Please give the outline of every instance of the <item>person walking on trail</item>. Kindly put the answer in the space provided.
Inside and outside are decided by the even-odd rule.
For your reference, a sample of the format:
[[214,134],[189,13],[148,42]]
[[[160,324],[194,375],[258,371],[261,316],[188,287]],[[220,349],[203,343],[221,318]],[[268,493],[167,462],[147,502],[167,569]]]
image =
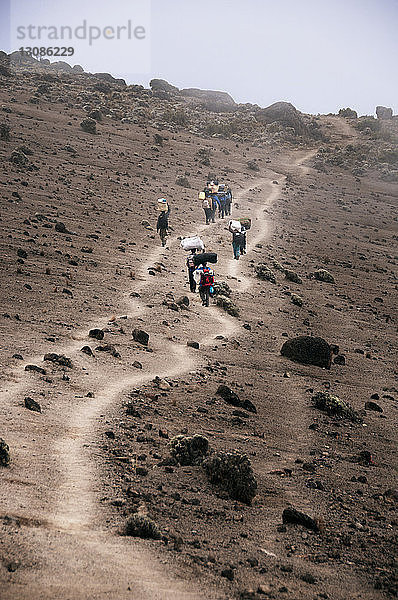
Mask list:
[[211,207],[212,211],[211,216],[211,222],[214,223],[215,223],[215,217],[217,209],[219,210],[220,206],[218,198],[216,194],[213,194],[211,197],[211,203],[212,201]]
[[198,267],[194,273],[194,278],[197,283],[199,287],[199,293],[202,301],[202,305],[208,307],[209,305],[210,293],[210,289],[214,283],[214,273],[212,269],[206,265],[208,263],[204,263]]
[[207,197],[205,197],[202,204],[205,214],[206,222],[207,226],[210,222],[212,218],[211,198]]
[[226,197],[226,215],[229,216],[231,215],[232,196],[232,192],[230,187],[227,188],[225,199]]
[[168,229],[169,225],[168,221],[170,213],[170,207],[169,205],[167,211],[162,211],[159,216],[158,218],[157,225],[157,234],[158,232],[161,240],[162,246],[166,246],[166,238],[168,234]]
[[245,245],[245,234],[240,231],[234,231],[233,234],[232,242],[234,257],[234,259],[239,260],[240,254],[241,246]]
[[227,205],[226,194],[224,193],[222,193],[220,194],[219,195],[220,209],[219,216],[223,219],[227,213]]
[[246,238],[247,234],[246,230],[244,226],[242,226],[241,231],[242,237],[242,241],[240,247],[240,254],[242,255],[246,254],[246,244],[247,240]]
[[190,289],[191,292],[194,293],[196,292],[196,288],[197,284],[194,278],[194,273],[196,269],[196,266],[194,262],[194,257],[196,254],[196,248],[194,248],[188,256],[186,262],[188,273]]

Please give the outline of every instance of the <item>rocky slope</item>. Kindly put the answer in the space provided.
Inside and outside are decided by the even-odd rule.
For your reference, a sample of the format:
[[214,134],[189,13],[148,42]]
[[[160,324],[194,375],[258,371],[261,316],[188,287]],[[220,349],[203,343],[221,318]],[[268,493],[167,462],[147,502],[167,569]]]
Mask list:
[[[308,117],[281,103],[268,109],[235,105],[228,96],[126,85],[107,76],[22,63],[0,74],[2,276],[0,437],[1,519],[0,591],[5,598],[283,598],[384,599],[396,596],[396,436],[398,391],[396,357],[396,183],[380,179],[380,164],[366,148],[378,151],[386,141],[360,133],[346,117]],[[216,275],[235,308],[233,317],[216,304],[205,310],[189,291],[179,236],[200,232],[208,249],[219,253]],[[247,256],[233,262],[229,235],[222,220],[206,228],[197,195],[210,171],[229,181],[234,192],[233,215],[252,217]],[[280,353],[285,342],[299,336],[322,337],[328,342],[326,368],[291,361]],[[170,200],[172,232],[165,250],[156,236],[156,197]],[[365,143],[366,168],[353,174],[352,149]],[[241,453],[240,468],[225,454]],[[156,538],[147,539],[125,536],[126,531]],[[201,436],[192,450],[186,439]],[[343,161],[327,160],[341,152]],[[396,127],[393,118],[383,127]],[[230,108],[219,113],[220,103]]]

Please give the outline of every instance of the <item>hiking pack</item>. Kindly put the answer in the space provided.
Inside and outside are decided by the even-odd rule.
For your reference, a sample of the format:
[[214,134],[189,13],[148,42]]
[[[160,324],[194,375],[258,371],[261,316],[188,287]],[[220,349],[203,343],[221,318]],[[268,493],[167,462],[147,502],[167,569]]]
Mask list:
[[193,236],[191,237],[187,237],[182,239],[181,244],[180,244],[183,249],[187,251],[190,251],[194,249],[199,250],[204,250],[204,246],[205,247],[203,242],[199,236]]
[[203,287],[209,287],[213,285],[214,283],[214,276],[210,268],[208,267],[204,267],[202,273],[201,272],[200,286]]

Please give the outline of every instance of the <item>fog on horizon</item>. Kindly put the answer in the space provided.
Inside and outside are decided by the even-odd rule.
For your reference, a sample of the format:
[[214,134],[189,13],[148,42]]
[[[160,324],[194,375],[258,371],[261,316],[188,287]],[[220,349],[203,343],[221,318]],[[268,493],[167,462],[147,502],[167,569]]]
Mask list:
[[16,50],[15,43],[10,47],[10,12],[20,16],[29,11],[36,15],[41,11],[41,20],[58,18],[63,23],[73,18],[76,25],[86,18],[120,19],[123,24],[128,16],[135,23],[146,22],[147,40],[135,45],[143,57],[118,51],[115,44],[98,45],[80,51],[79,60],[69,59],[70,64],[80,63],[86,70],[104,72],[106,66],[114,76],[126,79],[127,83],[141,83],[147,87],[151,78],[163,78],[179,87],[195,87],[228,91],[237,102],[250,102],[265,106],[279,100],[290,101],[300,110],[310,113],[337,112],[339,108],[349,106],[362,114],[373,114],[376,105],[391,106],[397,112],[398,85],[397,70],[398,48],[398,0],[281,0],[277,3],[265,0],[115,0],[105,7],[94,0],[70,0],[68,6],[46,0],[1,0],[1,28],[2,48]]

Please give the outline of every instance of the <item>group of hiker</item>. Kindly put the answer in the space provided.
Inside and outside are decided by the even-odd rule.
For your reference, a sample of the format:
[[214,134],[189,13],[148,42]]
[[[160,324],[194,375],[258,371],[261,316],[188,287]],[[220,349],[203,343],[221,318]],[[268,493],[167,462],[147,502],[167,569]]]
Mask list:
[[[186,262],[188,273],[190,291],[195,294],[197,287],[201,298],[203,306],[209,306],[209,300],[214,292],[214,271],[207,263],[217,263],[217,254],[205,251],[204,243],[199,236],[182,238],[181,244],[182,248],[189,252]],[[223,184],[219,184],[217,180],[212,180],[207,182],[203,191],[199,193],[199,199],[205,212],[206,224],[215,223],[216,213],[220,219],[231,215],[232,195],[231,189]],[[235,260],[239,260],[240,256],[246,253],[246,233],[251,225],[251,219],[247,218],[235,219],[229,219],[228,229],[232,235],[233,256]],[[166,239],[168,234],[169,224],[170,207],[166,199],[158,199],[158,208],[160,212],[157,223],[157,231],[160,237],[162,246],[166,246]]]
[[218,180],[212,180],[207,182],[205,187],[199,195],[205,214],[206,224],[215,223],[216,213],[218,213],[218,217],[221,218],[231,215],[232,195],[231,188],[226,186],[225,184],[219,184]]

